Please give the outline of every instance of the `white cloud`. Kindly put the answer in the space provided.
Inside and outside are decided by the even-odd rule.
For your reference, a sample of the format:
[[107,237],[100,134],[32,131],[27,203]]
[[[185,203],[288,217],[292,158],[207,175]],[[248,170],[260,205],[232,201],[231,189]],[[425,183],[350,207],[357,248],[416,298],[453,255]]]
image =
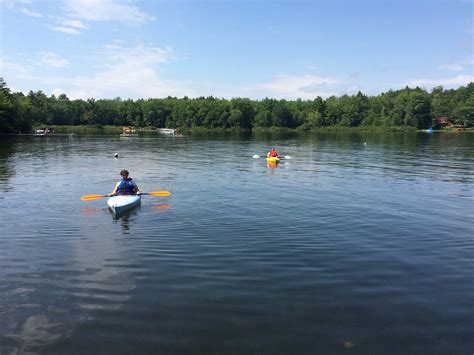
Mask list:
[[14,7],[14,1],[12,0],[0,0],[0,5],[6,8],[11,9]]
[[40,58],[40,62],[43,64],[50,66],[54,68],[59,68],[67,66],[69,63],[68,61],[59,55],[56,54],[52,52],[42,52]]
[[[40,69],[43,64],[59,66],[68,64],[66,60],[60,56],[50,52],[43,53],[41,60],[36,62],[37,66],[16,64],[0,57],[0,71],[9,85],[9,78],[15,82],[11,83],[25,92],[29,90],[43,90],[47,95],[64,93],[72,99],[105,98],[112,98],[116,97],[137,99],[142,98],[154,98],[170,96],[182,97],[186,95],[192,97],[198,96],[198,91],[193,89],[193,83],[189,81],[169,80],[163,77],[160,73],[161,66],[173,59],[173,51],[169,48],[163,48],[143,44],[132,47],[128,47],[115,41],[114,43],[104,47],[102,52],[95,56],[95,65],[91,56],[89,65],[90,73],[83,75],[56,75],[50,71],[43,73]],[[100,68],[94,72],[92,68]]]
[[28,16],[35,17],[42,17],[44,16],[40,13],[35,12],[30,10],[26,8],[21,8],[20,11],[21,12],[26,15]]
[[464,66],[460,64],[442,64],[444,65],[440,65],[439,68],[440,69],[452,71],[462,71],[464,70]]
[[27,6],[31,5],[32,1],[30,0],[0,0],[0,6],[2,6],[8,9],[14,9],[19,7],[20,6]]
[[60,88],[55,88],[54,90],[53,88],[52,94],[56,96],[57,97],[64,93],[64,90]]
[[88,28],[87,22],[96,21],[116,21],[131,25],[135,25],[144,23],[153,19],[153,17],[141,11],[137,7],[122,3],[118,0],[65,0],[65,4],[63,18],[58,20],[56,27],[53,27],[53,30],[69,34],[80,34],[80,31]]
[[319,96],[324,97],[328,97],[332,95],[336,95],[341,89],[339,85],[344,83],[339,79],[328,77],[324,77],[310,74],[300,75],[291,75],[283,74],[275,77],[270,81],[258,84],[247,89],[255,92],[260,92],[260,96],[265,96],[283,99],[295,99],[299,98],[304,99],[311,99]]
[[462,74],[451,78],[437,79],[418,79],[411,82],[409,86],[432,87],[439,86],[452,87],[456,87],[469,84],[470,82],[474,82],[474,75],[466,75]]
[[57,31],[69,34],[81,34],[80,30],[86,29],[89,27],[81,21],[76,19],[64,19],[59,21],[59,25],[53,28],[56,32]]
[[34,79],[32,74],[33,70],[30,66],[10,62],[7,58],[0,58],[0,72],[4,79],[8,82],[9,78],[22,79]]
[[79,20],[69,19],[65,19],[60,22],[61,25],[67,27],[77,28],[82,29],[86,29],[87,27],[83,22]]
[[66,33],[69,34],[80,34],[80,31],[79,31],[75,29],[70,27],[56,26],[57,27],[53,27],[53,30],[60,32]]
[[73,34],[76,35],[81,33],[81,30],[87,29],[88,27],[87,25],[80,20],[68,18],[64,19],[61,19],[57,20],[57,24],[53,29],[53,30],[69,34]]
[[105,46],[101,61],[104,69],[90,75],[83,75],[70,78],[50,78],[46,80],[48,84],[58,87],[72,99],[103,98],[112,98],[118,96],[124,98],[142,98],[174,96],[192,96],[193,92],[189,88],[191,83],[163,79],[158,73],[159,66],[173,58],[172,49],[142,45],[127,47],[115,43]]
[[132,24],[139,24],[144,23],[153,19],[153,17],[141,11],[137,7],[122,3],[115,0],[67,0],[66,3],[68,13],[70,17],[87,21],[117,21]]
[[439,69],[453,71],[462,71],[466,70],[466,67],[472,67],[474,64],[474,60],[470,58],[468,59],[461,60],[451,63],[447,64],[443,64],[439,66]]
[[114,65],[123,63],[126,65],[131,64],[138,67],[155,64],[164,63],[173,57],[171,48],[164,48],[148,46],[141,44],[133,48],[127,47],[117,43],[112,44],[105,45],[105,56]]

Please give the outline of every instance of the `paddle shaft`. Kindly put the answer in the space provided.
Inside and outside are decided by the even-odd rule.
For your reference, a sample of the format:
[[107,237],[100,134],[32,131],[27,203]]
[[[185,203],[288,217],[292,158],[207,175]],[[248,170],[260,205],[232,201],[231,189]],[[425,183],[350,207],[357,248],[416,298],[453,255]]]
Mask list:
[[[90,195],[85,195],[80,198],[83,201],[87,201],[94,200],[106,197],[112,197],[109,195],[102,195],[96,194],[92,194]],[[138,194],[141,195],[160,196],[164,197],[172,195],[171,194],[171,192],[167,191],[152,191],[154,192],[142,193]],[[119,196],[117,195],[112,195],[115,196]]]

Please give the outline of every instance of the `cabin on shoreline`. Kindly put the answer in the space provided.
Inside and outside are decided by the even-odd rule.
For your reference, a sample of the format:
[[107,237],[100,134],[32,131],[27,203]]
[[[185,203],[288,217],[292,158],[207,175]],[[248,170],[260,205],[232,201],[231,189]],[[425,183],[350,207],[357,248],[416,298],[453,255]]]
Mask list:
[[453,123],[451,119],[446,116],[441,116],[436,118],[436,124],[441,127],[451,127]]
[[436,117],[436,125],[441,128],[455,128],[459,130],[462,130],[469,127],[463,124],[455,124],[453,120],[446,116]]

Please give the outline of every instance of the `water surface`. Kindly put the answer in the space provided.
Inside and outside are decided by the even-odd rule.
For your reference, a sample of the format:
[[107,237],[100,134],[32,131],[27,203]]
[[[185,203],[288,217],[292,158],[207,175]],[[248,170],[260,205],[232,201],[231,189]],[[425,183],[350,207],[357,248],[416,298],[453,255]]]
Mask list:
[[[0,354],[137,354],[142,353],[191,354],[471,354],[474,348],[473,328],[474,322],[473,238],[474,134],[324,133],[303,135],[204,134],[179,138],[149,135],[130,139],[111,136],[35,137],[0,137]],[[125,167],[142,191],[171,190],[171,198],[144,196],[140,207],[116,219],[106,208],[106,199],[82,203],[80,195],[110,192]],[[253,159],[254,154],[262,155],[273,146],[292,159],[283,160],[277,167],[267,166],[263,158]]]

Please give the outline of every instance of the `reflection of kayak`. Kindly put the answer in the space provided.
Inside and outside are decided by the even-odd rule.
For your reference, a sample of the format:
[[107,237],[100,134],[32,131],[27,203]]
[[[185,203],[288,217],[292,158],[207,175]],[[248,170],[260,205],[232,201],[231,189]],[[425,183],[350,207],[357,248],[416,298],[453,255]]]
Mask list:
[[266,160],[269,163],[273,164],[277,164],[280,160],[280,158],[278,157],[267,157]]
[[137,195],[121,195],[117,196],[114,196],[108,199],[107,202],[108,207],[112,210],[113,213],[118,214],[125,211],[130,209],[136,206],[140,203],[141,197]]

